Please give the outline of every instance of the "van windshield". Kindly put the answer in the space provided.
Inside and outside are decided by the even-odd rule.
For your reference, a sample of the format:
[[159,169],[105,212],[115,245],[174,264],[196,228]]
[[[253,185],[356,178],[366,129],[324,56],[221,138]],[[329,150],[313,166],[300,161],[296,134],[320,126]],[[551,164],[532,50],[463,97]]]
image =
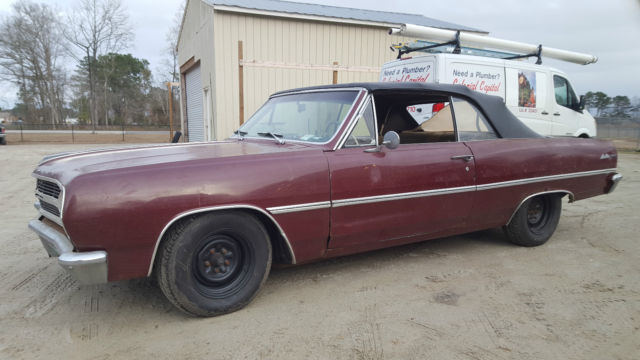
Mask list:
[[270,99],[236,132],[244,137],[275,137],[285,140],[295,140],[316,143],[324,143],[332,139],[342,124],[353,105],[359,92],[350,90],[351,91],[335,91],[304,93],[278,96]]

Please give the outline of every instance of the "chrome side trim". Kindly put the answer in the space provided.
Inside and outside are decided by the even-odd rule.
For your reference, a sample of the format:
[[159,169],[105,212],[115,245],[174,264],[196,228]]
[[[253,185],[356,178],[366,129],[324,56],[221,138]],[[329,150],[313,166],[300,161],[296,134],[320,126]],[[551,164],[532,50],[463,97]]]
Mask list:
[[452,188],[437,189],[403,193],[381,195],[365,197],[345,199],[336,200],[332,201],[332,206],[335,207],[347,206],[364,204],[378,202],[390,201],[414,198],[443,195],[466,192],[475,191],[476,187],[472,185],[471,186],[467,186]]
[[[356,198],[351,198],[334,200],[330,202],[330,207],[338,207],[356,205],[379,202],[399,200],[424,197],[450,194],[480,190],[488,190],[512,186],[516,186],[545,181],[596,175],[609,173],[617,169],[605,169],[590,171],[555,175],[523,179],[479,185],[474,185],[450,188],[445,188],[402,193],[396,193]],[[274,214],[299,211],[312,210],[318,208],[324,208],[326,202],[317,203],[300,204],[276,207],[266,209]],[[574,195],[569,191],[564,190],[553,190],[545,193],[556,193],[560,192],[569,194],[572,200]],[[531,196],[539,195],[544,193],[538,193]],[[322,206],[316,207],[314,206],[322,204]]]
[[332,205],[330,201],[324,201],[322,202],[308,203],[291,205],[274,207],[267,208],[266,210],[275,215],[276,214],[290,213],[293,212],[314,210],[328,208]]
[[554,175],[521,179],[508,181],[485,184],[477,185],[477,191],[520,185],[541,182],[545,181],[549,181],[572,178],[579,177],[596,175],[610,173],[615,172],[615,168],[611,169],[606,169],[589,171],[572,173]]
[[615,190],[619,183],[623,178],[623,177],[621,174],[617,173],[612,176],[611,181],[612,183],[607,193],[608,194],[612,193]]
[[522,205],[528,200],[534,197],[541,195],[558,193],[562,193],[566,195],[569,195],[570,202],[574,202],[574,194],[571,192],[567,190],[554,190],[550,191],[541,192],[533,194],[532,194],[524,198],[518,205],[513,212],[506,224],[507,225],[509,225],[515,215]]
[[292,259],[292,264],[296,264],[295,252],[294,253],[289,240],[279,223],[275,220],[271,214],[263,209],[252,205],[240,204],[234,205],[218,206],[195,209],[190,210],[179,214],[166,224],[159,236],[156,242],[153,252],[147,276],[150,276],[152,272],[155,259],[160,243],[166,231],[178,220],[184,217],[200,213],[214,211],[234,209],[248,209],[258,211],[268,217],[276,226],[286,243]]

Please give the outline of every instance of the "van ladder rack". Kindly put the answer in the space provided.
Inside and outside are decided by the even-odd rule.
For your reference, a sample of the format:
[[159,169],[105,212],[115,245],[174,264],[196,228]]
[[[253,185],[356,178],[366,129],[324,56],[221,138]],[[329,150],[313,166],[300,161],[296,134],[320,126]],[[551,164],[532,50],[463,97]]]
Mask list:
[[[537,63],[541,63],[541,56],[569,62],[585,65],[597,62],[597,57],[593,55],[543,46],[490,37],[488,36],[471,33],[417,25],[413,24],[402,24],[398,27],[389,29],[389,34],[425,40],[442,45],[455,45],[454,53],[459,49],[463,49],[462,46],[475,48],[481,54],[479,50],[490,49],[500,51],[506,51],[516,53],[503,59],[509,58],[513,59],[535,57],[539,58]],[[407,49],[403,49],[403,53],[406,54]],[[438,46],[435,46],[426,50],[432,49]]]
[[398,51],[397,59],[400,59],[402,55],[417,51],[422,51],[432,49],[439,47],[451,45],[456,45],[452,53],[456,54],[460,54],[461,50],[459,37],[460,31],[456,31],[456,37],[454,40],[442,43],[438,43],[420,47],[416,48],[411,48],[404,44],[400,44],[391,46],[391,50],[394,51],[397,47]]
[[393,51],[398,50],[399,53],[397,58],[400,59],[403,55],[418,51],[430,53],[449,53],[487,57],[502,59],[513,59],[523,57],[537,56],[537,52],[531,55],[522,55],[514,53],[496,51],[462,46],[458,47],[455,40],[442,43],[438,43],[422,40],[417,40],[409,43],[404,43],[394,44],[389,48]]
[[542,63],[541,55],[542,49],[542,44],[541,44],[539,45],[538,46],[538,50],[534,53],[527,54],[523,55],[518,55],[504,58],[504,59],[511,60],[533,57],[537,57],[536,65],[541,65]]

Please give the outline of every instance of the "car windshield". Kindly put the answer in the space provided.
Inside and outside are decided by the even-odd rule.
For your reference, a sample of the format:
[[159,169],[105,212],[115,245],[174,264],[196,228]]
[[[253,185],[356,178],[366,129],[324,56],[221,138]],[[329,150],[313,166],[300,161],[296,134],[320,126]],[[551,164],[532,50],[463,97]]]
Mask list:
[[335,134],[342,124],[353,105],[359,91],[326,91],[278,96],[270,99],[236,132],[237,135],[249,137],[261,137],[288,140],[296,140],[317,143],[323,143],[329,141]]

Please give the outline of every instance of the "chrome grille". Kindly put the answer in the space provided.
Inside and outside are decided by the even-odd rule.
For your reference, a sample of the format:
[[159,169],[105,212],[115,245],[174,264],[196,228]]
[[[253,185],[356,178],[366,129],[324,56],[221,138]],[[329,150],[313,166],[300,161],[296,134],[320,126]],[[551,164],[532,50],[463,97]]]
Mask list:
[[41,200],[40,203],[41,208],[46,211],[57,217],[60,217],[60,210],[54,205],[47,202]]
[[52,197],[56,199],[60,199],[59,198],[61,191],[60,187],[55,183],[50,181],[39,179],[37,179],[37,182],[36,191],[41,193]]

